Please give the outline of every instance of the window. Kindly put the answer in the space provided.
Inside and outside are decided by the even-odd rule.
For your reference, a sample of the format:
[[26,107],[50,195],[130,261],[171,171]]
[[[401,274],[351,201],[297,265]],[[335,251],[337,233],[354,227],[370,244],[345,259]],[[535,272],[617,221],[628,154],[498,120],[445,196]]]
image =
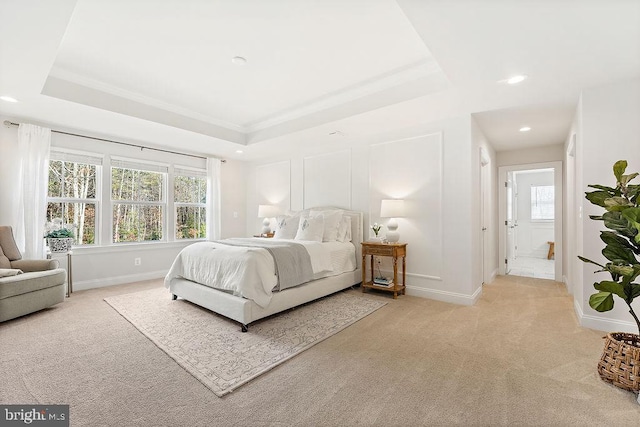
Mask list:
[[133,162],[125,160],[112,159],[111,176],[112,224],[113,243],[124,242],[162,241],[164,234],[164,214],[166,206],[165,185],[168,170],[166,166]]
[[531,220],[554,220],[554,186],[537,186],[531,185]]
[[96,243],[96,214],[99,210],[99,200],[98,196],[102,158],[95,156],[68,153],[64,152],[52,151],[50,156],[48,181],[47,218],[50,222],[57,219],[67,226],[72,226],[75,230],[75,245],[87,245]]
[[176,239],[194,239],[206,237],[206,194],[207,184],[206,171],[179,168],[175,167],[174,172],[175,177],[174,184],[175,229],[175,235]]

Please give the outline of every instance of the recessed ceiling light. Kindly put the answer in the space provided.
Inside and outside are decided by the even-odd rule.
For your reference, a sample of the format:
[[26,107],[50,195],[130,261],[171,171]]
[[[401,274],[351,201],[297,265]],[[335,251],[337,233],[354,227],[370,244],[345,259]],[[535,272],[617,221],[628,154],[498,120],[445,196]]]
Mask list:
[[236,153],[241,154],[243,153],[243,150],[236,150]]
[[14,98],[9,96],[0,96],[0,100],[4,100],[3,101],[15,103],[18,102],[17,99]]
[[519,83],[525,80],[528,77],[525,75],[516,75],[506,80],[506,83],[511,85]]
[[531,130],[531,127],[525,126],[521,128],[518,130],[521,132],[527,132]]
[[236,56],[231,59],[232,63],[236,65],[245,65],[247,62],[246,58],[240,56]]

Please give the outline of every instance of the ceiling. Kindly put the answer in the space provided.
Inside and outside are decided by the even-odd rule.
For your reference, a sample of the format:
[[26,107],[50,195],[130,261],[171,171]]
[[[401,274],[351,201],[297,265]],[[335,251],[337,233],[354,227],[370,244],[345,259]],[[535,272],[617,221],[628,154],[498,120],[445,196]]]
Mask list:
[[[307,0],[57,0],[1,0],[0,5],[4,23],[0,28],[0,94],[18,98],[18,103],[0,102],[2,116],[105,137],[179,149],[195,153],[248,160],[305,146],[345,146],[449,117],[472,114],[492,144],[499,151],[562,143],[567,136],[581,89],[640,76],[640,2],[631,0],[451,0],[340,0],[319,2]],[[529,77],[515,86],[501,81],[519,73]],[[247,60],[243,65],[231,60],[238,56]],[[532,127],[528,133],[518,132],[522,126]]]

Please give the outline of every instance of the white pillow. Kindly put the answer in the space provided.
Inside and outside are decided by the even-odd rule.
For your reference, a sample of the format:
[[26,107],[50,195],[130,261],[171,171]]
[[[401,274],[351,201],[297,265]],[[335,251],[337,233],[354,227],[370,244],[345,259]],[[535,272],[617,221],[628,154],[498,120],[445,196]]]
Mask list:
[[349,215],[344,215],[341,220],[339,228],[337,241],[342,242],[350,242],[352,239],[351,225],[352,219]]
[[296,235],[298,228],[300,217],[299,215],[293,216],[288,216],[284,215],[276,217],[276,225],[273,238],[278,239],[294,239]]
[[324,226],[324,220],[322,216],[318,216],[316,217],[304,217],[300,218],[300,220],[296,236],[295,237],[296,240],[302,240],[322,242],[323,238]]
[[339,227],[343,216],[343,210],[333,210],[317,211],[312,209],[310,212],[310,217],[322,216],[324,220],[324,225],[323,242],[329,242],[336,241],[338,236]]

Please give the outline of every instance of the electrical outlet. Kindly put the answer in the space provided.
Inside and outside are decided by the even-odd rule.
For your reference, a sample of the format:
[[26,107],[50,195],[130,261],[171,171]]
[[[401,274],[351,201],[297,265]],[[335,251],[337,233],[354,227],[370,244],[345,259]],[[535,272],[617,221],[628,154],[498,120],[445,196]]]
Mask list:
[[140,266],[141,264],[141,258],[134,258],[134,265],[136,266]]

